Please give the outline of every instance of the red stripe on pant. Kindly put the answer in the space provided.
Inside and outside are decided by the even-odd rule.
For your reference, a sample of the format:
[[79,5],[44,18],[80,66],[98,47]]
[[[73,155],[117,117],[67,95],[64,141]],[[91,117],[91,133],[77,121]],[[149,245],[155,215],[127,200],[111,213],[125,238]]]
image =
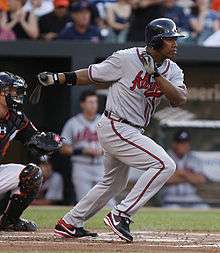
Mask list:
[[115,121],[111,120],[111,125],[114,132],[120,139],[133,146],[143,151],[154,158],[160,162],[162,166],[159,170],[151,179],[146,186],[137,199],[133,204],[124,211],[123,212],[127,213],[129,211],[136,205],[143,196],[146,191],[152,183],[159,175],[165,167],[164,162],[159,158],[158,157],[147,150],[140,146],[127,139],[126,139],[119,133],[117,131],[115,127],[114,122]]

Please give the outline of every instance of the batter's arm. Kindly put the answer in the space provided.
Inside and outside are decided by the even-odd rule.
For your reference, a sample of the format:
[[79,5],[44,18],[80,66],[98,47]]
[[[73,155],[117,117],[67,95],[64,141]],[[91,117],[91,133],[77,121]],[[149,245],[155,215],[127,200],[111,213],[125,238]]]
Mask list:
[[43,72],[38,74],[38,79],[40,83],[44,86],[59,85],[81,85],[96,84],[96,82],[92,80],[89,76],[89,71],[86,67],[86,69],[82,69],[75,71],[69,72],[55,73],[47,72]]
[[71,75],[75,75],[73,73],[77,74],[76,75],[76,85],[87,85],[92,83],[94,84],[96,83],[89,78],[88,69],[81,69],[74,72],[72,72],[58,73],[58,75],[59,81],[61,85],[67,83],[67,78],[66,78],[69,74],[70,80],[70,81],[74,81],[75,80],[71,80]]
[[155,78],[155,79],[159,85],[160,89],[162,92],[167,98],[172,106],[180,106],[186,103],[187,99],[187,97],[184,91],[185,90],[181,91],[181,88],[178,88],[176,87],[169,81],[164,77],[160,75],[156,77]]

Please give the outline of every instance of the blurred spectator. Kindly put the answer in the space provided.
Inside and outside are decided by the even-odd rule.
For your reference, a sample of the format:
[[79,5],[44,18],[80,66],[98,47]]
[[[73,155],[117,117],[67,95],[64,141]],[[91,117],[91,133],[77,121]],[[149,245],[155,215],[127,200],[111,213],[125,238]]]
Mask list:
[[185,1],[181,0],[177,0],[177,5],[182,7],[182,8],[186,9],[190,8],[193,4],[193,1],[195,0],[183,0]]
[[37,38],[39,33],[38,28],[37,20],[35,16],[30,12],[23,11],[23,7],[26,2],[26,0],[9,0],[9,11],[5,13],[2,13],[1,24],[2,29],[11,30],[15,33],[17,39],[35,39]]
[[195,0],[195,5],[191,8],[190,25],[191,23],[192,33],[192,42],[194,42],[198,44],[202,44],[206,39],[216,31],[219,29],[219,23],[218,21],[219,17],[218,13],[210,9],[209,8],[209,0]]
[[172,19],[176,24],[179,29],[181,29],[181,31],[185,31],[189,33],[190,31],[189,17],[185,14],[183,8],[177,5],[177,1],[175,0],[164,0],[163,3],[163,15],[164,17]]
[[197,194],[197,190],[196,186],[204,184],[206,181],[206,177],[202,173],[202,163],[190,150],[190,144],[191,138],[189,133],[184,130],[179,130],[174,136],[172,145],[172,149],[169,153],[176,163],[177,167],[176,171],[172,177],[167,181],[167,185],[164,189],[163,206],[169,208],[178,208],[182,207],[197,208],[208,208],[208,206]]
[[145,39],[145,29],[146,25],[154,19],[163,17],[162,16],[162,4],[161,4],[163,0],[131,0],[132,7],[132,11],[131,20],[128,38],[129,41],[144,41]]
[[45,15],[50,12],[53,11],[54,7],[53,2],[52,0],[27,0],[26,4],[24,6],[24,10],[27,11],[32,12],[34,15],[39,17]]
[[8,30],[0,27],[0,41],[11,41],[16,40],[16,37],[13,31]]
[[131,13],[131,6],[128,1],[129,0],[118,0],[117,2],[112,4],[107,7],[107,22],[110,28],[110,33],[108,39],[111,42],[122,43],[126,42],[130,19]]
[[0,11],[4,11],[4,12],[8,11],[8,0],[0,0]]
[[203,42],[203,45],[209,47],[220,47],[220,30],[217,31],[209,37]]
[[70,7],[71,14],[73,22],[67,23],[66,27],[61,31],[57,38],[57,39],[70,40],[86,40],[94,42],[97,42],[101,40],[101,35],[99,30],[96,26],[91,24],[91,19],[92,13],[91,6],[88,1],[81,0],[83,1],[78,1],[72,4]]
[[50,13],[43,16],[39,19],[40,37],[47,41],[51,41],[51,40],[55,39],[60,32],[71,19],[68,13],[68,9],[69,1],[67,0],[54,0],[54,11],[50,12]]
[[71,118],[67,121],[63,129],[61,136],[64,137],[64,141],[65,143],[61,151],[63,155],[71,156],[72,164],[72,181],[74,185],[76,194],[77,202],[100,180],[102,176],[104,171],[103,162],[103,152],[99,143],[97,134],[96,130],[96,126],[100,118],[100,114],[97,114],[98,106],[98,99],[96,93],[92,91],[88,90],[83,92],[80,98],[80,105],[83,112]]
[[[15,40],[16,38],[16,37],[13,31],[5,29],[0,26],[0,41],[8,41]],[[2,17],[2,13],[0,13],[0,20]]]
[[215,11],[220,12],[220,0],[212,0],[211,3],[211,9]]

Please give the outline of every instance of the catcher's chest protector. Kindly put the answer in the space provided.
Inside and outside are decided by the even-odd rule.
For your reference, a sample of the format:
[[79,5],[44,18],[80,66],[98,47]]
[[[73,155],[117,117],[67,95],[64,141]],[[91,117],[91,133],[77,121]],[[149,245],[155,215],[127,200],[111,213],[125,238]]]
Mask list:
[[8,114],[7,114],[5,118],[0,120],[0,159],[2,159],[6,153],[8,146],[9,148],[9,143],[14,139],[19,130],[21,130],[28,122],[28,121],[24,114],[20,112],[17,112],[10,110]]

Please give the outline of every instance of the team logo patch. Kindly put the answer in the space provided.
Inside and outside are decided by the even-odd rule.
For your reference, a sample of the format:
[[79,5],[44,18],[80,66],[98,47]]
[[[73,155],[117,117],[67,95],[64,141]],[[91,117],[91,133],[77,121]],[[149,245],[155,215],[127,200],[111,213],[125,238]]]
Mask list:
[[144,92],[144,96],[147,97],[158,97],[162,96],[162,93],[157,82],[152,82],[151,80],[151,76],[146,73],[145,74],[143,77],[143,71],[139,71],[135,78],[132,82],[132,86],[130,88],[131,91],[133,91],[136,89],[141,89],[145,90]]

